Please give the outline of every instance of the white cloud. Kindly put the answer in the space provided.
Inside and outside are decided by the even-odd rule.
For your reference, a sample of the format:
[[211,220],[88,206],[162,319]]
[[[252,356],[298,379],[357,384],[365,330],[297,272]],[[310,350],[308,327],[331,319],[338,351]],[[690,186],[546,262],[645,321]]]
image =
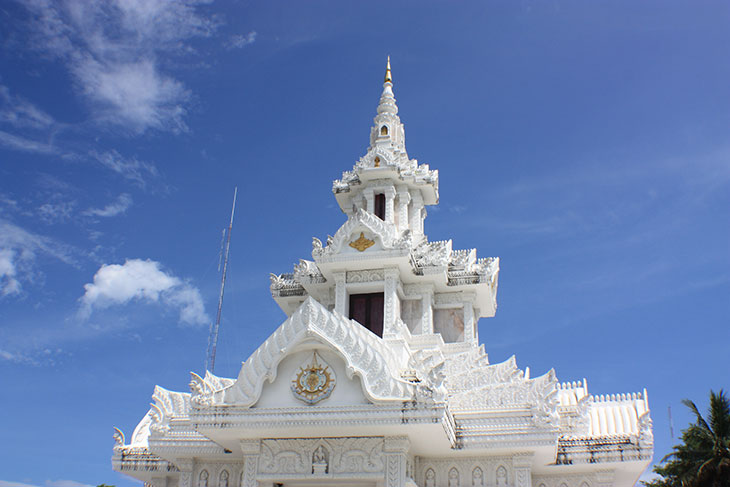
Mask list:
[[197,7],[205,0],[192,0],[173,2],[165,0],[66,0],[53,2],[48,0],[29,0],[23,3],[31,13],[35,48],[48,55],[61,59],[75,78],[81,94],[87,98],[94,113],[99,121],[117,124],[136,133],[152,128],[160,130],[183,131],[187,129],[183,119],[190,94],[165,68],[160,60],[166,60],[175,55],[183,55],[193,52],[185,42],[191,38],[210,36],[218,26],[217,20],[198,14]]
[[57,149],[49,143],[35,140],[25,137],[14,135],[0,130],[0,144],[13,149],[25,152],[31,152],[45,154],[52,154],[57,152]]
[[93,487],[92,485],[79,482],[71,480],[66,480],[60,479],[58,480],[46,480],[45,485],[47,487]]
[[243,48],[248,45],[254,43],[256,39],[257,33],[256,31],[252,31],[245,35],[239,34],[231,36],[225,46],[229,49],[238,49]]
[[188,283],[160,269],[160,263],[150,260],[132,259],[126,261],[123,265],[113,264],[103,264],[93,277],[93,282],[85,285],[85,293],[81,298],[80,316],[85,319],[89,317],[94,309],[103,309],[113,305],[121,305],[136,301],[161,304],[178,310],[180,323],[190,324],[203,324],[208,322],[200,292]]
[[38,208],[38,213],[41,219],[50,224],[61,223],[68,221],[71,218],[75,204],[73,201],[64,201],[66,202],[52,203],[45,203]]
[[121,193],[115,202],[109,204],[103,208],[90,208],[83,213],[88,216],[111,217],[124,213],[132,204],[132,197],[126,193]]
[[15,127],[40,129],[49,127],[54,124],[54,119],[49,115],[28,101],[21,97],[11,95],[9,90],[6,86],[0,85],[0,122],[6,123]]
[[130,158],[126,158],[115,150],[100,153],[93,151],[89,154],[93,159],[109,169],[136,183],[143,189],[146,185],[148,178],[157,176],[158,172],[156,168],[153,164],[147,162],[141,161],[134,157]]
[[[0,480],[0,487],[39,487],[34,484],[23,483],[19,482],[14,482],[10,481]],[[1,351],[0,351],[0,357],[1,355]]]
[[[93,487],[91,484],[87,484],[71,480],[66,480],[60,479],[58,480],[46,480],[44,484],[47,487]],[[0,480],[0,487],[39,487],[38,485],[25,483],[8,481]]]
[[139,133],[149,128],[168,129],[174,132],[183,132],[188,129],[182,118],[186,113],[184,106],[190,94],[179,81],[160,73],[154,61],[149,59],[126,63],[104,63],[88,56],[74,67],[74,72],[83,85],[84,94],[97,103],[98,117],[125,126]]
[[75,260],[73,256],[74,250],[68,246],[46,237],[29,232],[5,220],[0,219],[0,296],[7,296],[20,293],[22,289],[21,282],[32,282],[37,275],[34,263],[38,254],[51,256],[68,264],[74,264]]
[[0,295],[6,296],[13,294],[18,294],[20,291],[20,283],[16,277],[16,270],[14,261],[15,257],[15,253],[12,249],[7,248],[3,249],[0,249]]

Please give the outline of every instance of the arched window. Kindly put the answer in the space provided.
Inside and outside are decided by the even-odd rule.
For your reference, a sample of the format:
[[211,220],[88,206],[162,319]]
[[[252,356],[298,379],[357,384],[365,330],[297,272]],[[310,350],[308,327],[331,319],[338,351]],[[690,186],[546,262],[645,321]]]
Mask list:
[[498,487],[499,486],[503,486],[508,484],[507,473],[507,469],[503,466],[499,466],[496,472],[496,478]]
[[475,467],[472,473],[472,487],[483,487],[484,484],[483,479],[483,473],[482,469],[478,466],[476,467]]
[[388,127],[385,125],[383,125],[380,130],[380,135],[384,136],[387,135],[388,135]]
[[448,477],[448,487],[459,487],[460,482],[460,478],[459,473],[456,467],[452,467],[449,472]]

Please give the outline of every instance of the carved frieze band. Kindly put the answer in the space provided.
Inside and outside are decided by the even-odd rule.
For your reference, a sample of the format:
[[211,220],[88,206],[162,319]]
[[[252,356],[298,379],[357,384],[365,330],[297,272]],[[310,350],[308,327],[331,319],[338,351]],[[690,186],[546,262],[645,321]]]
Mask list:
[[346,283],[352,283],[375,282],[384,281],[384,273],[383,269],[370,269],[372,270],[348,271],[346,274]]
[[358,437],[354,438],[285,439],[262,439],[262,451],[259,467],[259,474],[274,474],[286,476],[306,476],[314,474],[335,474],[382,473],[385,469],[383,448],[385,440],[381,437]]

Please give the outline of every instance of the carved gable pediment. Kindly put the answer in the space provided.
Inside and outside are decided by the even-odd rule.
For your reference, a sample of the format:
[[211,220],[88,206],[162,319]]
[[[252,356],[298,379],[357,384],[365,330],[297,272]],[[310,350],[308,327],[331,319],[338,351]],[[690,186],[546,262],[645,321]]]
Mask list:
[[314,239],[312,256],[316,261],[339,254],[347,252],[361,252],[385,249],[404,248],[410,248],[410,235],[399,234],[394,224],[386,222],[374,215],[362,209],[358,209],[338,230],[333,237],[329,238],[325,247],[318,239]]
[[344,361],[348,378],[358,375],[362,385],[363,393],[370,402],[405,401],[415,399],[417,386],[412,383],[395,376],[402,367],[399,359],[381,339],[357,323],[327,309],[310,296],[299,309],[276,330],[244,363],[236,381],[227,387],[213,392],[208,392],[199,388],[193,391],[193,404],[201,406],[227,404],[249,407],[255,405],[261,396],[265,381],[273,382],[277,379],[279,364],[289,355],[301,350],[302,346],[313,341],[326,350],[332,351]]

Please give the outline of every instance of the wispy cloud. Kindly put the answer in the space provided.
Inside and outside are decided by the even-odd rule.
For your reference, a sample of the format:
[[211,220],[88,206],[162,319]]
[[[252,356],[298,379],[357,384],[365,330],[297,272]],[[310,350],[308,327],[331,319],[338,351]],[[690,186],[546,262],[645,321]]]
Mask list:
[[152,163],[141,161],[135,157],[128,158],[123,156],[115,150],[103,152],[92,151],[89,155],[92,159],[111,170],[121,175],[125,178],[136,183],[140,187],[145,188],[149,179],[157,176],[158,172],[156,166]]
[[55,123],[54,119],[48,114],[24,98],[17,96],[11,94],[9,89],[5,85],[0,85],[0,123],[5,123],[15,127],[41,129],[49,127]]
[[12,149],[27,152],[46,154],[53,154],[58,152],[58,149],[51,144],[46,142],[35,140],[25,137],[11,134],[7,132],[0,130],[0,144]]
[[[45,487],[94,487],[90,484],[87,484],[71,480],[64,480],[60,479],[58,480],[46,480],[44,484]],[[28,484],[28,483],[0,480],[0,487],[42,487],[36,484]],[[0,350],[0,358],[2,358],[2,353]]]
[[[4,361],[16,364],[36,366],[56,366],[62,358],[68,355],[68,353],[59,348],[49,348],[39,348],[28,350],[17,350],[13,352],[4,349],[0,349],[0,361]],[[2,481],[0,481],[0,487],[3,487]]]
[[0,219],[0,297],[21,293],[23,282],[33,282],[38,272],[34,265],[36,258],[39,254],[50,256],[68,264],[75,264],[74,252],[73,248],[47,237],[32,233],[5,220]]
[[[0,480],[0,487],[39,487],[38,485],[32,484],[2,480]],[[2,353],[0,350],[0,358],[2,358]]]
[[161,60],[172,55],[182,55],[192,52],[186,43],[190,38],[210,36],[218,26],[216,19],[207,17],[197,12],[197,6],[205,1],[170,2],[162,0],[133,1],[125,0],[104,1],[96,0],[82,2],[72,1],[29,0],[23,3],[30,12],[34,47],[46,55],[63,61],[77,83],[81,95],[86,98],[98,121],[118,125],[134,133],[140,133],[150,129],[178,132],[187,130],[184,118],[190,93],[165,67]]
[[71,480],[66,480],[61,479],[57,480],[46,480],[45,487],[93,487],[92,485],[79,482]]
[[73,211],[76,203],[72,201],[61,201],[63,202],[51,203],[45,203],[38,208],[38,214],[44,222],[51,224],[63,223],[69,221],[72,217]]
[[257,35],[257,31],[252,31],[245,35],[241,34],[234,35],[229,38],[225,44],[225,47],[230,50],[233,49],[240,49],[254,43],[256,39]]
[[208,322],[201,295],[197,288],[175,276],[162,270],[159,263],[151,260],[129,259],[123,265],[113,264],[103,264],[94,276],[93,282],[85,285],[85,293],[80,299],[81,307],[79,311],[81,319],[87,319],[95,309],[103,309],[115,305],[123,305],[135,301],[160,304],[178,310],[180,323],[198,325]]
[[16,272],[15,260],[16,254],[13,249],[5,248],[0,250],[0,295],[8,295],[20,293],[20,283],[16,277],[17,271]]
[[111,217],[125,213],[127,209],[131,206],[133,201],[131,196],[125,192],[119,195],[116,201],[107,205],[103,208],[91,208],[83,212],[88,216]]

